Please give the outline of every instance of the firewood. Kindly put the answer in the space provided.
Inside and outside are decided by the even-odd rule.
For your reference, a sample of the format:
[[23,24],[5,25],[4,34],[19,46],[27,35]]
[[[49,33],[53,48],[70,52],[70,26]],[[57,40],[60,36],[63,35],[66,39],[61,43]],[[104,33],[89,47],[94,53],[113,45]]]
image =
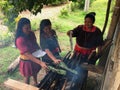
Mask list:
[[5,85],[13,90],[39,90],[39,88],[35,87],[34,86],[23,83],[12,79],[8,79],[8,80],[4,82]]
[[7,72],[10,74],[15,71],[18,67],[20,59],[20,56],[18,56],[9,66]]
[[101,74],[103,73],[103,68],[99,66],[97,66],[90,64],[81,64],[81,67],[87,70]]

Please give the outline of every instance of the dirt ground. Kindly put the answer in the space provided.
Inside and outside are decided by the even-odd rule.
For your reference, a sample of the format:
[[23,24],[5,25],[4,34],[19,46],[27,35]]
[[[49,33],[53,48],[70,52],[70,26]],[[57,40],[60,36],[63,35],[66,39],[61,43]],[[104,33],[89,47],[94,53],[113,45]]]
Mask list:
[[41,11],[41,13],[39,13],[36,15],[34,15],[28,11],[23,11],[20,15],[20,16],[29,18],[30,19],[35,19],[33,18],[42,19],[47,19],[48,17],[48,19],[52,18],[56,18],[57,16],[60,12],[60,10],[64,8],[65,6],[66,8],[66,4],[64,5],[57,6],[51,7],[47,7],[45,6]]

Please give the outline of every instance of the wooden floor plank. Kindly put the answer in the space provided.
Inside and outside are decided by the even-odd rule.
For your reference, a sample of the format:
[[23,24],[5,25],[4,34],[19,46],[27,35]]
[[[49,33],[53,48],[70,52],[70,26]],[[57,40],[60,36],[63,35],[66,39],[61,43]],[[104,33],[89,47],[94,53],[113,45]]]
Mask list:
[[7,86],[7,87],[12,89],[15,90],[39,90],[39,88],[35,87],[34,86],[23,83],[12,79],[9,79],[3,83]]

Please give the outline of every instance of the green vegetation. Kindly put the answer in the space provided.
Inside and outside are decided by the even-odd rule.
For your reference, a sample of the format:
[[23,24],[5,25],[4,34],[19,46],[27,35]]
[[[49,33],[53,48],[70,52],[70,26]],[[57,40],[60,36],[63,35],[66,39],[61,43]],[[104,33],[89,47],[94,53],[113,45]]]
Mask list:
[[[53,27],[56,31],[58,36],[58,38],[62,51],[61,55],[64,56],[69,50],[70,52],[70,45],[69,38],[66,34],[67,31],[72,29],[78,25],[81,24],[83,24],[84,20],[84,17],[87,12],[84,12],[83,11],[78,9],[74,9],[73,12],[72,12],[68,10],[63,11],[67,13],[67,15],[64,15],[62,12],[60,16],[59,14],[59,17],[55,19],[51,19],[53,26]],[[18,80],[21,80],[22,82],[21,76],[19,74],[18,70],[11,75],[8,75],[7,72],[7,68],[13,60],[14,60],[18,57],[19,53],[17,49],[10,46],[7,47],[1,48],[0,49],[0,83],[1,87],[0,85],[0,90],[3,90],[4,86],[3,88],[3,83],[6,79],[10,77],[11,78]],[[97,25],[102,31],[102,29],[104,25],[106,11],[107,1],[105,0],[95,0],[91,5],[90,10],[88,12],[93,11],[97,12],[96,13],[96,20],[95,25]],[[38,29],[39,24],[39,20],[38,19],[30,22],[32,22],[32,28],[33,30]],[[107,32],[109,25],[111,19],[109,17],[109,21],[108,26],[106,30],[106,32]],[[105,33],[104,38],[106,37],[107,33]],[[75,41],[73,38],[73,42],[75,43]],[[110,16],[112,14],[112,10],[111,12]]]
[[[5,67],[9,66],[9,65],[12,61],[13,59],[14,61],[19,54],[18,50],[17,49],[10,46],[8,47],[0,48],[1,53],[0,54],[0,64],[1,72],[0,70],[1,73],[7,71],[7,68]],[[3,64],[5,65],[2,65]]]
[[0,30],[0,47],[6,46],[10,45],[13,41],[14,35],[13,37],[13,33],[11,33],[7,30]]
[[[21,12],[27,10],[29,10],[32,14],[37,15],[38,12],[41,12],[41,10],[43,7],[43,5],[57,6],[58,5],[64,4],[69,2],[69,0],[34,0],[36,1],[32,0],[19,0],[21,1],[17,0],[0,0],[0,9],[4,14],[4,24],[8,26],[9,30],[9,31],[14,32],[15,30],[15,24],[16,24],[15,20],[19,14]],[[77,1],[75,0],[70,0],[73,1]]]
[[7,69],[10,64],[16,59],[17,56],[18,58],[19,53],[17,49],[10,46],[7,47],[1,48],[0,49],[0,53],[1,51],[0,56],[0,90],[8,90],[4,88],[6,87],[3,86],[3,82],[8,78],[11,78],[21,80],[21,77],[17,69],[15,73],[11,75],[7,74]]

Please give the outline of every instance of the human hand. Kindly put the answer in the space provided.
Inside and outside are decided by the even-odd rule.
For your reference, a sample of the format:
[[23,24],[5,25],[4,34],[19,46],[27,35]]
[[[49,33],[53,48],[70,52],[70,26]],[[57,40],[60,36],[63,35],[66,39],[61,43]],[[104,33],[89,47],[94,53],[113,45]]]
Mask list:
[[88,57],[88,61],[89,60],[93,59],[96,55],[96,51],[94,50],[92,50],[92,51]]
[[57,58],[54,62],[55,64],[59,64],[62,60],[58,59]]
[[48,70],[48,68],[46,64],[46,63],[41,61],[41,64],[40,64],[43,69]]
[[97,52],[95,51],[97,50],[92,50],[92,52],[91,53]]
[[72,36],[73,33],[70,29],[67,33],[67,34],[69,37]]

